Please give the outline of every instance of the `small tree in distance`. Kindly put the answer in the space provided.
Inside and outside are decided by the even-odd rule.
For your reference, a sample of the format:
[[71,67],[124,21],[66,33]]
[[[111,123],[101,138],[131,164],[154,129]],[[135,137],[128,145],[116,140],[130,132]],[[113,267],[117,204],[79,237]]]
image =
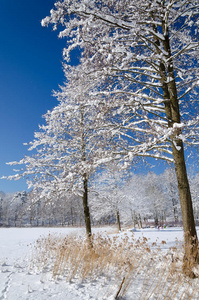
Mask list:
[[100,220],[105,217],[111,216],[116,220],[118,231],[121,231],[121,214],[125,209],[126,196],[123,188],[125,182],[124,178],[127,178],[128,175],[121,171],[121,166],[119,166],[114,163],[110,163],[105,170],[103,170],[94,177],[91,196],[92,198],[91,203],[93,219]]

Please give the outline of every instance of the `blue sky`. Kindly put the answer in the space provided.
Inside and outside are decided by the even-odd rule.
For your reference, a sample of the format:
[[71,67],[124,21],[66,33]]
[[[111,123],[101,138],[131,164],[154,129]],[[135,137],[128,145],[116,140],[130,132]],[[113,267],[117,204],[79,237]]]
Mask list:
[[[43,18],[48,15],[53,6],[55,0],[1,0],[0,21],[0,35],[1,39],[0,48],[0,177],[14,174],[11,167],[6,165],[6,162],[17,161],[24,157],[27,153],[27,147],[22,144],[33,140],[34,132],[38,130],[38,125],[43,122],[42,116],[48,109],[52,109],[57,103],[56,99],[52,96],[52,90],[57,90],[59,84],[63,84],[64,76],[62,68],[62,51],[66,41],[57,38],[58,31],[53,33],[52,27],[42,28],[40,23]],[[27,189],[26,180],[14,181],[0,180],[0,191],[9,192],[21,191]],[[160,163],[157,173],[163,171],[164,167]],[[74,63],[76,58],[73,57]]]
[[[1,39],[0,48],[0,176],[13,174],[12,168],[4,163],[11,161],[18,160],[24,156],[27,152],[27,147],[22,143],[31,141],[34,136],[34,132],[43,121],[41,116],[48,110],[57,104],[56,99],[52,96],[52,89],[57,90],[60,83],[61,85],[64,79],[62,68],[62,50],[66,41],[57,38],[58,32],[53,32],[52,27],[42,28],[40,23],[43,18],[48,15],[50,10],[53,6],[54,0],[1,0],[0,21],[0,35]],[[0,191],[9,192],[25,190],[27,187],[24,180],[15,181],[0,180]]]

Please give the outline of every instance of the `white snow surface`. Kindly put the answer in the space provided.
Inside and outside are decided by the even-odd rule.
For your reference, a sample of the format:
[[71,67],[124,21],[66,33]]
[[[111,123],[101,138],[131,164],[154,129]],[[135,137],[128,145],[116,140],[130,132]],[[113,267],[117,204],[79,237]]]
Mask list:
[[[0,250],[0,300],[6,299],[11,300],[26,300],[33,299],[42,300],[46,299],[67,300],[77,300],[102,299],[113,300],[118,289],[118,283],[113,284],[111,280],[111,287],[102,276],[98,279],[82,282],[74,280],[69,283],[63,278],[55,280],[52,278],[52,274],[48,273],[35,272],[30,269],[30,263],[33,247],[31,246],[36,240],[49,234],[57,233],[65,235],[75,234],[82,236],[84,235],[84,228],[0,228],[0,239],[1,243]],[[131,231],[134,231],[135,237],[138,238],[143,236],[149,239],[150,244],[158,240],[160,244],[163,239],[166,243],[161,245],[162,251],[169,251],[168,249],[176,244],[176,239],[183,240],[183,233],[182,228],[168,228],[160,230],[153,228],[138,230],[127,230],[119,234],[132,234]],[[123,299],[128,300],[134,300],[139,299],[139,291],[143,286],[138,275],[131,283],[131,287]],[[103,234],[114,235],[113,228],[105,227],[107,228],[93,228],[94,233],[99,232]],[[152,296],[148,299],[157,299]]]

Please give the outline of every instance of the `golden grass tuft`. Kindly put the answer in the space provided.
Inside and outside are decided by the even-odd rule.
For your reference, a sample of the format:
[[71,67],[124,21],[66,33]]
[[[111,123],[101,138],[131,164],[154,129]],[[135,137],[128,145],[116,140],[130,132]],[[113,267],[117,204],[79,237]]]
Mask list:
[[[36,242],[32,262],[32,268],[35,267],[43,272],[51,272],[53,277],[56,279],[60,277],[65,278],[69,281],[74,280],[94,280],[103,276],[109,284],[113,283],[118,287],[115,291],[115,299],[122,299],[129,290],[133,284],[141,286],[138,299],[142,300],[153,299],[159,299],[163,300],[174,299],[199,299],[198,291],[194,287],[198,282],[193,285],[193,282],[184,277],[181,271],[183,254],[178,248],[172,248],[163,253],[155,242],[150,249],[148,241],[144,236],[138,240],[134,239],[134,235],[129,234],[106,236],[98,234],[92,236],[92,241],[93,247],[91,248],[87,240],[82,237],[74,236],[68,236],[64,237],[56,235],[50,235],[46,238],[42,238]],[[165,246],[165,240],[160,243]]]

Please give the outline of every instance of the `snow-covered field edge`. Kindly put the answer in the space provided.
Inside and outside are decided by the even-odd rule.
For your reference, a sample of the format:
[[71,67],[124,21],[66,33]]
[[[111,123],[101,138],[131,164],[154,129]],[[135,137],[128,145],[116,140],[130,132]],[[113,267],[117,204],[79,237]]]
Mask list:
[[[59,300],[114,299],[119,291],[120,296],[127,300],[148,299],[199,299],[198,289],[199,279],[189,280],[182,275],[180,271],[180,256],[182,252],[182,247],[183,233],[181,228],[167,228],[162,230],[150,229],[137,230],[133,232],[134,239],[139,241],[136,246],[134,256],[134,264],[128,273],[124,273],[126,266],[121,268],[121,274],[116,274],[114,270],[118,270],[118,266],[115,266],[110,274],[110,268],[108,275],[102,273],[98,276],[92,276],[82,279],[76,276],[69,281],[66,274],[53,278],[51,268],[36,268],[35,257],[35,249],[36,241],[45,237],[62,235],[63,237],[67,236],[72,238],[74,235],[81,240],[84,236],[84,228],[0,228],[0,235],[1,244],[0,251],[0,300],[6,299],[13,300],[38,299],[42,300],[52,298]],[[132,231],[128,230],[119,234],[114,233],[115,228],[94,228],[94,234],[100,233],[102,236],[120,240],[131,240],[132,235]],[[146,239],[145,248],[149,245],[149,250],[145,254],[138,257],[139,253],[136,249],[143,253],[139,244],[142,239]],[[175,251],[173,247],[177,247]]]

